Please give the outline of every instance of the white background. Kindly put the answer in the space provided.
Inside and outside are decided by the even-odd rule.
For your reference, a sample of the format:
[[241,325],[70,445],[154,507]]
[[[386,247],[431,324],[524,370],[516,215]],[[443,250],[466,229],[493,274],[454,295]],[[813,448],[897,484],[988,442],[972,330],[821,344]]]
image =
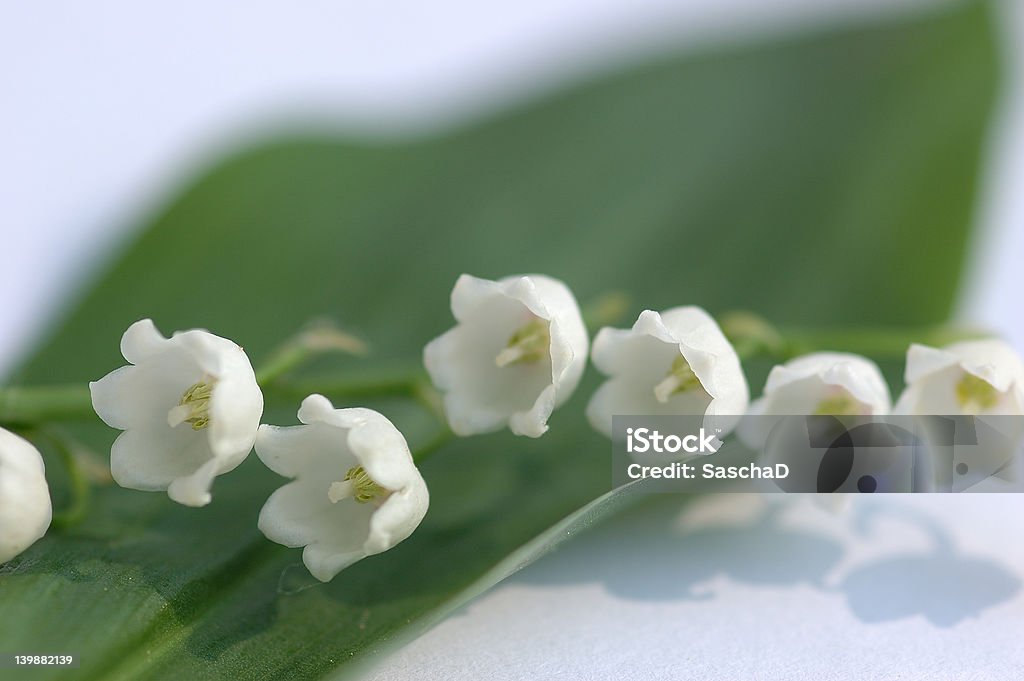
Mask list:
[[[661,48],[789,29],[799,24],[839,22],[936,3],[923,0],[527,0],[503,4],[450,0],[434,2],[352,2],[140,3],[124,0],[86,3],[5,3],[0,9],[0,292],[0,374],[17,361],[91,271],[114,254],[125,229],[199,165],[260,130],[292,120],[329,121],[344,129],[391,136],[437,130],[529,97],[624,57],[638,59]],[[648,564],[641,579],[671,585],[679,549],[664,549],[664,533],[648,531],[665,517],[631,516],[529,569],[398,654],[380,672],[383,678],[518,678],[529,675],[587,678],[668,678],[681,663],[699,678],[756,678],[755,665],[763,665],[765,678],[845,678],[840,669],[874,679],[888,674],[885,660],[914,662],[901,670],[906,678],[924,678],[921,665],[947,671],[957,659],[976,670],[981,651],[997,665],[978,678],[995,678],[1021,661],[1019,641],[1003,641],[1007,631],[1020,631],[1020,595],[954,626],[936,626],[920,614],[873,623],[857,617],[841,584],[844,574],[883,549],[933,550],[935,537],[906,522],[851,535],[851,516],[822,516],[818,530],[842,545],[847,566],[827,575],[832,586],[748,583],[729,567],[757,561],[743,542],[716,550],[724,567],[700,586],[710,598],[642,597],[614,585],[637,566],[620,556],[625,535]],[[958,307],[961,318],[990,326],[1024,348],[1024,321],[1019,298],[1024,282],[1024,97],[1017,87],[1005,95],[987,155],[977,241],[970,257],[971,274]],[[946,540],[990,559],[1000,568],[1024,576],[1024,557],[1004,541],[1019,507],[1012,499],[978,498],[941,504],[917,500],[912,503],[926,516],[937,518]],[[1008,83],[1024,82],[1024,3],[1006,2],[1000,26],[1012,68]],[[981,573],[964,569],[963,588]],[[585,565],[608,565],[588,579]],[[925,583],[943,588],[944,573]],[[686,515],[676,530],[697,521]]]

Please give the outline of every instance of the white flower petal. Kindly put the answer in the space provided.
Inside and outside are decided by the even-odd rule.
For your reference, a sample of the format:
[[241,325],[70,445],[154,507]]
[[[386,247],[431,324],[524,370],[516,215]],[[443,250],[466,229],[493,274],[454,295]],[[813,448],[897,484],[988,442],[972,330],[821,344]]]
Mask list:
[[339,551],[337,547],[314,543],[306,546],[303,552],[303,561],[310,573],[321,582],[330,582],[338,573],[367,556],[365,550],[360,547],[347,551]]
[[[335,409],[324,396],[312,395],[303,400],[298,416],[304,425],[285,428],[261,426],[256,442],[257,456],[273,470],[295,479],[272,494],[260,512],[259,528],[269,539],[292,547],[305,546],[302,558],[313,576],[327,582],[343,568],[364,557],[389,549],[407,537],[421,523],[429,504],[429,495],[403,436],[387,418],[377,412],[364,408]],[[363,474],[376,489],[361,501],[356,498],[357,491],[371,488],[353,487]]]
[[258,528],[272,541],[293,548],[304,546],[330,534],[333,527],[346,524],[345,507],[330,502],[327,495],[327,484],[322,481],[306,480],[296,480],[279,488],[268,498],[259,515]]
[[912,384],[931,374],[959,364],[959,360],[955,354],[944,350],[919,344],[912,344],[908,349],[906,365],[904,375],[904,379],[907,384]]
[[586,411],[587,418],[594,429],[609,437],[613,437],[612,420],[613,416],[666,416],[699,415],[705,414],[712,400],[706,393],[691,391],[674,394],[664,404],[656,399],[650,385],[619,377],[604,382],[595,393],[588,404]]
[[263,411],[264,403],[252,366],[242,351],[237,346],[221,358],[221,369],[214,387],[210,405],[210,415],[209,436],[211,447],[224,461],[221,472],[227,472],[241,463],[252,448]]
[[424,352],[425,364],[436,386],[445,393],[445,403],[451,427],[456,434],[467,435],[496,431],[506,426],[512,414],[531,410],[541,392],[552,383],[551,361],[544,361],[497,367],[495,357],[515,331],[531,318],[529,310],[520,302],[506,297],[497,297],[491,304],[471,314],[472,321],[456,327],[427,345]]
[[214,478],[220,471],[221,462],[216,459],[211,459],[186,475],[173,479],[167,489],[169,497],[174,501],[187,506],[198,507],[204,506],[210,503],[212,497],[209,491]]
[[739,359],[731,344],[712,317],[702,309],[694,306],[672,308],[662,313],[661,318],[666,327],[680,347],[680,351],[708,394],[718,401],[725,399],[729,404],[730,411],[721,413],[742,414],[749,401],[749,390],[745,381],[735,381],[736,374],[742,375]]
[[[494,431],[508,426],[517,434],[537,437],[547,430],[547,421],[553,410],[565,402],[576,388],[584,370],[589,342],[577,303],[569,290],[563,283],[542,275],[515,276],[492,282],[463,274],[456,283],[451,296],[452,311],[458,325],[427,344],[424,350],[424,364],[436,387],[443,392],[449,424],[456,434],[468,435]],[[549,340],[546,356],[538,360],[498,364],[497,357],[506,350],[510,339],[516,332],[538,320],[545,323]]]
[[512,434],[536,438],[544,434],[548,429],[547,423],[556,406],[557,392],[554,384],[549,384],[544,387],[529,410],[513,413],[507,421]]
[[44,535],[50,524],[52,516],[52,509],[43,461],[39,452],[32,444],[0,427],[0,563],[6,562],[24,551]]
[[389,490],[398,491],[421,479],[405,439],[389,420],[382,415],[369,409],[345,410],[355,412],[359,421],[348,427],[348,446],[362,466],[376,483]]
[[771,416],[800,415],[813,415],[829,409],[829,400],[845,401],[859,413],[866,415],[888,415],[891,410],[891,399],[887,383],[875,363],[861,356],[847,353],[821,352],[801,356],[773,368],[769,374],[762,397],[754,402],[740,426],[739,433],[741,440],[751,449],[760,449],[777,421]]
[[606,327],[599,330],[593,343],[593,357],[595,366],[606,376],[625,376],[636,382],[652,386],[664,378],[674,359],[680,355],[678,341],[667,334],[662,334],[663,325],[646,322],[641,324],[647,315],[658,315],[651,311],[644,311],[632,329],[617,329]]
[[[704,427],[727,433],[733,429],[748,406],[749,391],[738,356],[712,317],[699,307],[683,306],[660,312],[644,310],[630,330],[602,328],[594,340],[593,355],[595,366],[611,378],[594,394],[587,408],[588,419],[598,431],[611,437],[612,415],[703,415]],[[700,385],[680,392],[670,392],[671,382],[663,393],[664,382],[682,358]]]
[[259,459],[271,470],[280,475],[295,478],[306,465],[295,452],[306,450],[305,443],[309,434],[309,430],[299,427],[282,427],[263,424],[259,427],[255,442],[255,450]]
[[94,409],[103,421],[116,429],[149,428],[167,423],[167,412],[177,404],[186,390],[202,378],[202,372],[198,366],[187,354],[171,346],[160,358],[144,360],[140,365],[122,367],[89,384]]
[[906,387],[893,411],[898,414],[937,415],[955,415],[968,413],[958,397],[958,390],[966,376],[973,376],[989,384],[994,391],[992,404],[981,407],[974,405],[981,413],[988,415],[1018,415],[1024,413],[1024,362],[1009,344],[996,338],[956,343],[941,349],[916,344],[909,347],[905,374]]
[[453,315],[457,321],[462,321],[471,313],[486,303],[491,298],[504,296],[502,287],[499,282],[479,278],[463,273],[457,280],[451,294],[450,302]]
[[[772,369],[764,390],[766,397],[776,393],[788,385],[812,377],[818,378],[825,385],[841,388],[868,407],[874,415],[888,414],[892,406],[888,386],[877,365],[864,357],[848,353],[820,352],[801,356]],[[793,414],[806,412],[781,411],[771,407],[770,414]],[[812,382],[803,384],[807,386],[817,385]]]
[[89,383],[92,404],[99,417],[110,427],[122,430],[129,428],[134,423],[138,424],[155,423],[163,420],[153,407],[154,400],[124,400],[120,397],[125,394],[137,393],[150,397],[151,393],[138,390],[141,376],[134,366],[126,366],[117,369],[97,381]]
[[774,424],[771,420],[761,418],[765,413],[768,402],[767,398],[761,397],[751,402],[746,415],[742,418],[737,429],[737,434],[742,442],[751,449],[760,449],[766,441]]
[[112,476],[120,485],[139,490],[167,490],[174,501],[193,506],[209,503],[212,478],[236,468],[251,450],[263,409],[263,398],[248,358],[236,343],[201,330],[178,332],[169,339],[162,336],[150,320],[142,320],[130,326],[121,339],[122,354],[133,364],[116,370],[90,385],[93,407],[107,424],[125,431],[115,442],[111,452]]
[[373,555],[387,550],[412,534],[423,518],[429,501],[427,488],[421,477],[417,477],[404,488],[392,495],[370,518],[370,533],[363,547],[368,555]]
[[111,447],[111,475],[120,486],[141,491],[165,491],[174,480],[190,476],[214,457],[203,434],[187,428],[172,429],[164,424],[161,430],[134,429],[125,431],[118,436]]
[[499,405],[489,406],[476,401],[468,394],[453,391],[445,394],[443,400],[445,411],[449,426],[454,434],[462,437],[477,434],[494,432],[504,428],[510,419],[508,415],[509,409],[503,408]]
[[913,413],[921,394],[921,385],[912,385],[906,387],[897,400],[893,407],[892,413],[895,415],[907,415]]
[[120,345],[121,354],[130,364],[137,364],[164,351],[169,343],[168,339],[162,336],[151,319],[143,319],[132,324],[123,334]]

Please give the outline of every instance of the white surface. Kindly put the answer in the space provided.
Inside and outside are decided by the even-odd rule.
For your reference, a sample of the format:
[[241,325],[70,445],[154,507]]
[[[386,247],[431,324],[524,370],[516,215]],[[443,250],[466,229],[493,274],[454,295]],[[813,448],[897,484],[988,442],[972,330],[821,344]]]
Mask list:
[[[436,128],[538,92],[624,55],[640,55],[667,42],[690,45],[735,32],[761,31],[848,13],[862,15],[928,0],[530,0],[501,4],[464,1],[363,3],[341,2],[148,3],[117,1],[82,3],[5,3],[0,9],[0,93],[0,176],[5,214],[0,224],[0,290],[8,291],[0,308],[0,374],[16,360],[90,268],[110,254],[127,224],[193,167],[262,127],[297,118],[381,133]],[[804,506],[787,509],[779,522],[803,524],[803,534],[767,526],[753,532],[758,500],[737,501],[729,510],[750,515],[732,532],[695,529],[726,522],[730,513],[703,510],[704,518],[676,518],[657,509],[621,519],[524,571],[383,663],[381,679],[656,678],[940,678],[1019,679],[1023,605],[1018,587],[1024,572],[1017,497],[959,497],[871,500],[863,534],[852,516],[829,516]],[[994,327],[1024,347],[1024,316],[1021,312],[1024,242],[1024,96],[1019,88],[1007,96],[989,157],[979,242],[962,308],[965,317]],[[1024,2],[1006,2],[1008,46],[1024,45]],[[850,581],[873,563],[877,571],[866,593]],[[1024,52],[1016,48],[1010,82],[1019,83]],[[940,538],[957,553],[932,554]],[[906,552],[933,556],[915,563]],[[902,504],[918,514],[892,511]]]
[[523,679],[722,680],[938,679],[1019,681],[1024,664],[1021,623],[1024,618],[1024,547],[1019,541],[1021,504],[1017,495],[918,497],[895,495],[858,499],[845,513],[829,513],[807,499],[721,494],[681,509],[681,497],[667,498],[612,521],[526,569],[389,658],[368,677],[380,681],[476,679],[499,681]]

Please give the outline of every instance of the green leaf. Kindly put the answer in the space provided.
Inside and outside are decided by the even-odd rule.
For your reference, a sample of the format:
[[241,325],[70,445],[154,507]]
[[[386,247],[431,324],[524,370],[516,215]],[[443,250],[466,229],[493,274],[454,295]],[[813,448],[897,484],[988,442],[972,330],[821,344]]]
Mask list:
[[[164,331],[202,326],[240,342],[257,362],[311,317],[327,314],[372,343],[373,356],[324,364],[332,373],[417,361],[424,343],[451,325],[447,292],[462,271],[488,277],[539,271],[566,280],[583,302],[622,288],[638,310],[695,302],[715,312],[742,307],[802,327],[832,323],[912,324],[944,320],[959,281],[982,141],[996,90],[996,60],[987,8],[973,3],[940,15],[676,57],[607,77],[442,138],[380,146],[312,133],[264,144],[228,159],[183,190],[83,297],[17,378],[26,383],[95,379],[121,364],[117,339],[131,321],[151,316]],[[18,678],[145,679],[287,679],[349,674],[392,644],[421,630],[615,504],[596,502],[580,516],[569,515],[609,490],[608,442],[588,429],[581,412],[598,379],[592,370],[573,399],[554,415],[550,433],[536,441],[503,434],[459,440],[442,449],[422,467],[433,497],[427,520],[409,540],[385,554],[362,561],[327,585],[314,585],[301,569],[299,552],[271,544],[256,531],[256,514],[269,493],[283,482],[252,457],[237,471],[216,480],[213,505],[201,510],[179,507],[160,494],[99,489],[86,521],[73,530],[53,532],[0,573],[0,640],[5,651],[76,652],[82,659],[78,671],[37,669]],[[422,414],[394,402],[373,402],[419,442],[427,436]],[[106,451],[116,434],[97,422],[74,432],[97,451]],[[290,425],[297,404],[277,399],[266,420]],[[56,463],[50,463],[58,505],[64,492]],[[758,390],[765,367],[753,367],[752,386]]]

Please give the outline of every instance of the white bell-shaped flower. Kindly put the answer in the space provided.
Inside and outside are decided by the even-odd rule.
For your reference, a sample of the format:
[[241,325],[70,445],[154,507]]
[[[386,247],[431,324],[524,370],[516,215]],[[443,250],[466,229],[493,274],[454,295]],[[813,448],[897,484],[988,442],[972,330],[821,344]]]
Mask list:
[[130,365],[118,369],[90,385],[93,406],[100,418],[112,427],[123,430],[111,448],[111,474],[120,486],[145,491],[166,490],[172,500],[190,506],[203,506],[211,501],[210,489],[214,477],[237,467],[251,451],[263,409],[263,397],[245,352],[235,343],[200,329],[176,332],[171,338],[165,338],[148,318],[132,324],[121,338],[121,352]]
[[592,355],[595,366],[610,378],[595,393],[587,408],[588,419],[595,429],[612,438],[612,416],[639,415],[660,416],[703,415],[704,426],[722,436],[732,430],[749,405],[749,389],[737,353],[712,317],[700,307],[684,306],[659,312],[644,310],[631,329],[602,328],[595,337]]
[[957,343],[941,349],[915,344],[908,349],[905,377],[906,386],[893,411],[902,415],[1024,415],[1024,362],[1009,344],[997,338]]
[[770,416],[801,415],[865,416],[890,414],[891,400],[888,386],[877,365],[867,358],[850,353],[819,352],[798,357],[772,369],[767,380],[762,397],[754,401],[739,432],[743,440],[750,448],[761,448],[774,422]]
[[326,397],[312,394],[303,401],[297,416],[304,425],[288,427],[261,425],[256,443],[257,456],[272,470],[294,480],[272,493],[259,515],[259,529],[272,541],[291,547],[304,546],[303,561],[313,577],[326,582],[348,566],[365,557],[386,551],[411,535],[425,515],[429,504],[428,490],[412,458],[405,438],[385,416],[366,408],[335,409]]
[[51,502],[42,458],[39,452],[32,444],[0,427],[0,564],[8,561],[21,553],[44,535],[50,524],[52,516]]
[[548,430],[547,422],[554,409],[566,401],[575,389],[583,373],[588,351],[588,336],[577,302],[568,287],[560,281],[541,275],[515,276],[493,281],[462,274],[451,293],[451,309],[458,324],[424,347],[424,364],[435,386],[443,392],[446,413],[452,431],[463,436],[495,431],[507,426],[517,435],[538,437]]
[[[962,491],[991,487],[1000,488],[1000,480],[1019,483],[1021,443],[1024,439],[1024,425],[1019,417],[1024,414],[1024,362],[1009,344],[998,338],[956,343],[941,349],[915,344],[908,349],[905,377],[906,386],[894,409],[898,415],[929,416],[971,416],[977,423],[968,430],[976,439],[971,446],[954,448],[953,465],[939,465],[934,469],[938,488]],[[923,419],[927,439],[947,445],[948,432],[929,419]],[[945,457],[936,457],[937,463]]]

